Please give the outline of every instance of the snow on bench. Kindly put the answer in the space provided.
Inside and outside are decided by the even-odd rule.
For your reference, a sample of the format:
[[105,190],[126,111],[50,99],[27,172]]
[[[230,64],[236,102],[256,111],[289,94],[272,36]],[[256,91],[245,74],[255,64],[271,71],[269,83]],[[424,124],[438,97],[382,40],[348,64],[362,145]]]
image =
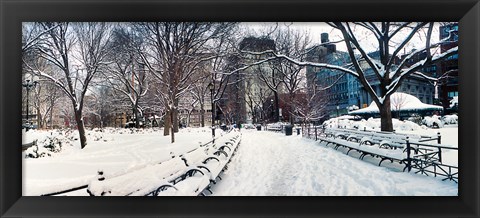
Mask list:
[[448,180],[458,181],[458,167],[442,163],[442,149],[455,150],[459,149],[455,147],[441,144],[441,136],[438,132],[436,136],[415,135],[402,133],[369,131],[362,131],[350,129],[330,128],[322,128],[319,136],[317,134],[317,129],[315,129],[315,139],[326,145],[333,144],[335,149],[343,147],[349,150],[345,153],[348,155],[350,151],[354,150],[360,153],[360,159],[364,159],[367,155],[376,158],[380,158],[379,167],[385,159],[392,162],[396,161],[406,166],[402,170],[408,169],[409,173],[413,168],[418,173],[436,176],[438,175],[446,177],[442,180]]
[[[379,167],[384,160],[396,161],[403,163],[408,158],[406,152],[406,143],[407,136],[403,134],[399,134],[383,132],[362,131],[345,129],[328,128],[323,131],[324,134],[317,139],[321,142],[324,142],[326,145],[333,144],[335,149],[342,147],[348,149],[346,154],[348,155],[350,151],[355,150],[361,154],[359,158],[362,159],[367,155],[376,158],[380,158]],[[410,147],[417,153],[419,149],[414,146]],[[419,139],[422,137],[414,136],[414,141]],[[405,148],[405,149],[397,149],[399,148]]]
[[193,196],[200,195],[205,190],[210,191],[211,183],[215,183],[216,179],[229,161],[240,141],[240,134],[236,133],[230,133],[221,137],[214,143],[210,143],[189,151],[181,155],[172,157],[173,158],[158,164],[150,165],[121,175],[105,178],[103,176],[103,172],[99,175],[99,179],[91,182],[88,186],[87,190],[91,195],[100,196],[140,196],[151,195],[155,196],[162,195],[170,195]]
[[89,184],[87,189],[90,194],[96,196],[125,196],[130,195],[135,192],[139,191],[141,187],[147,187],[156,186],[156,185],[169,182],[177,178],[186,173],[189,169],[180,157],[176,157],[158,164],[150,165],[132,172],[118,176],[103,180],[102,179],[93,181]]
[[407,155],[403,150],[399,149],[394,150],[390,149],[379,149],[379,147],[372,146],[350,141],[342,141],[342,146],[346,147],[348,149],[347,154],[352,150],[355,150],[362,154],[358,158],[363,160],[365,156],[369,155],[375,158],[380,158],[379,167],[381,164],[384,160],[397,161],[401,163],[407,158]]
[[195,166],[198,168],[206,170],[209,174],[209,179],[211,180],[215,180],[219,173],[222,169],[225,161],[225,159],[221,157],[214,154],[216,152],[209,152],[210,149],[207,148],[203,149],[199,148],[192,152],[183,155],[183,158],[187,166]]
[[343,139],[350,141],[360,142],[361,144],[370,145],[377,145],[381,148],[392,149],[405,148],[407,138],[411,141],[418,141],[422,138],[426,138],[426,136],[409,135],[405,134],[400,134],[388,132],[364,131],[345,129],[335,129],[325,129],[325,137],[331,137]]
[[193,152],[185,154],[183,157],[187,165],[193,165],[197,168],[202,170],[203,176],[194,175],[186,178],[174,186],[180,191],[172,191],[158,193],[157,195],[187,195],[184,193],[189,193],[188,195],[194,196],[202,194],[205,190],[212,193],[211,188],[210,190],[212,184],[216,184],[216,179],[219,178],[221,179],[219,175],[224,169],[230,160],[237,148],[240,142],[240,137],[239,133],[229,134],[229,137],[225,137],[220,140],[216,140],[215,144],[205,149],[199,149]]

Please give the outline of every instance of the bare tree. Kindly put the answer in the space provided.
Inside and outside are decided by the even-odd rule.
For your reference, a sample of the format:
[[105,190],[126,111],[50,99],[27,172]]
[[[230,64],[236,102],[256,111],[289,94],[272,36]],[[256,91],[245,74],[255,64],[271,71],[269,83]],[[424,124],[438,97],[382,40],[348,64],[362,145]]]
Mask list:
[[89,114],[96,118],[94,120],[98,120],[99,123],[94,125],[101,127],[102,128],[109,124],[107,118],[109,114],[114,114],[114,112],[118,103],[115,98],[115,93],[110,87],[106,86],[97,85],[97,86],[91,88],[89,94],[85,98],[85,105],[84,110],[85,110],[84,114]]
[[111,61],[110,70],[103,73],[104,78],[106,83],[124,98],[128,103],[135,118],[135,127],[140,128],[140,120],[143,116],[142,108],[140,104],[142,96],[145,96],[148,90],[148,71],[146,70],[138,52],[142,49],[142,42],[136,34],[129,28],[118,25],[114,30],[112,34],[111,52],[109,58]]
[[392,106],[394,111],[397,111],[397,118],[400,119],[400,111],[408,102],[407,94],[398,92],[391,96],[391,106]]
[[[208,52],[213,40],[222,37],[227,37],[229,32],[233,27],[233,23],[214,23],[166,22],[138,23],[137,28],[145,39],[149,46],[148,51],[144,52],[142,57],[148,68],[152,71],[154,76],[163,84],[164,92],[160,93],[163,97],[167,111],[167,115],[165,131],[172,130],[171,139],[172,144],[175,140],[174,133],[178,131],[178,107],[179,99],[182,95],[190,90],[191,85],[189,79],[197,70],[202,63],[216,57]],[[168,135],[168,132],[163,133]]]
[[327,115],[326,111],[327,109],[327,100],[325,97],[326,87],[319,87],[316,82],[319,78],[316,77],[316,75],[311,75],[315,78],[311,78],[312,83],[303,83],[300,86],[303,94],[296,98],[294,100],[293,104],[296,105],[292,110],[293,116],[294,116],[302,120],[303,123],[306,124],[319,121]]
[[83,114],[84,98],[90,84],[95,75],[108,64],[105,62],[108,51],[108,46],[110,34],[110,28],[108,24],[104,23],[90,23],[45,22],[31,24],[39,26],[45,33],[36,40],[34,47],[39,59],[44,60],[63,73],[62,77],[56,77],[52,75],[55,70],[48,70],[44,71],[35,64],[25,64],[30,71],[44,79],[50,80],[61,89],[70,100],[75,115],[75,119],[80,138],[81,148],[84,148],[87,144],[83,119]]
[[53,128],[53,123],[52,125],[54,110],[55,106],[58,101],[59,97],[63,95],[60,91],[57,86],[48,81],[40,81],[41,85],[38,85],[36,89],[34,89],[34,99],[37,100],[33,102],[35,108],[37,112],[38,128],[46,128],[48,119],[50,122],[50,128]]
[[[53,112],[55,105],[58,100],[63,94],[59,88],[49,80],[42,79],[37,81],[38,83],[33,89],[33,100],[32,102],[37,114],[37,120],[38,128],[46,128],[48,119],[50,121],[50,126],[52,129]],[[31,66],[35,66],[42,71],[51,71],[53,75],[58,76],[58,70],[53,66],[44,60],[38,59],[34,51],[33,46],[36,46],[32,41],[29,48],[23,51],[23,62],[24,74],[31,70],[27,67]],[[27,30],[31,29],[33,25],[27,27]],[[27,97],[25,92],[23,97]]]
[[[302,71],[306,67],[297,65],[289,61],[284,60],[280,60],[279,63],[273,66],[278,72],[282,74],[280,77],[286,92],[287,93],[286,106],[285,110],[290,114],[290,123],[293,123],[293,114],[297,106],[295,97],[302,91],[301,82],[306,80],[304,72],[302,75]],[[304,32],[297,30],[292,30],[287,26],[282,28],[278,28],[275,38],[277,48],[277,52],[279,52],[300,61],[304,61],[306,57],[306,52],[307,48],[311,42],[308,32]]]
[[199,69],[195,76],[192,76],[191,79],[192,86],[190,91],[190,95],[193,99],[190,100],[191,112],[198,103],[200,107],[200,123],[201,127],[205,127],[205,109],[206,111],[205,105],[210,92],[208,88],[208,84],[212,82],[211,78],[211,74],[209,71],[208,66],[204,66]]

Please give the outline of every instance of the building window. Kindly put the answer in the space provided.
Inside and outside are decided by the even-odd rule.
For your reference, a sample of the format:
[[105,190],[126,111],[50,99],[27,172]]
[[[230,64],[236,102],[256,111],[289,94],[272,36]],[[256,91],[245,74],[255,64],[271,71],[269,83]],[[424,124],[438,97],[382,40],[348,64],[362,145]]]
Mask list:
[[456,91],[452,92],[448,92],[448,96],[449,98],[453,98],[454,96],[458,96],[458,92]]

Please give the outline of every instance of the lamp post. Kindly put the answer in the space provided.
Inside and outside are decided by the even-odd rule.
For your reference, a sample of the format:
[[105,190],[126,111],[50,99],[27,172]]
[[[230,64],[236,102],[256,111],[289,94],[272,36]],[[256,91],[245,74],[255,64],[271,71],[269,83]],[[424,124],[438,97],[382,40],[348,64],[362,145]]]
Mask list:
[[271,102],[272,112],[272,120],[275,121],[275,110],[273,102],[275,100],[271,99],[270,102]]
[[[29,113],[29,92],[32,87],[35,87],[38,82],[36,77],[33,77],[32,80],[28,79],[27,79],[24,81],[26,82],[21,85],[26,88],[27,94],[26,112],[26,118],[27,124],[26,131],[28,131],[30,126]],[[25,77],[31,77],[28,73]]]
[[[339,105],[336,106],[337,114],[337,118],[339,117],[339,107],[340,109]],[[337,128],[341,128],[340,127],[339,119],[337,119],[337,124]]]
[[214,104],[213,95],[214,87],[213,83],[209,83],[208,85],[208,89],[210,90],[211,103],[212,121],[212,139],[214,143],[215,137],[215,131],[214,122],[215,118],[214,113],[215,108]]

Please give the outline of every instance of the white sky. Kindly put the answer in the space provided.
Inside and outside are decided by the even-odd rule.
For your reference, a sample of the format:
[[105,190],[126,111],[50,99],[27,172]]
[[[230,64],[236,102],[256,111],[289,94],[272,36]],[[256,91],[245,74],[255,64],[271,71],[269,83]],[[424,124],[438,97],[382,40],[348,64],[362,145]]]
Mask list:
[[[323,22],[279,22],[278,25],[281,26],[289,26],[300,31],[305,31],[309,32],[312,44],[319,44],[321,39],[320,38],[321,33],[329,33],[329,41],[337,41],[342,39],[341,32],[331,27]],[[240,26],[251,30],[250,35],[260,36],[262,32],[268,31],[269,28],[273,29],[277,23],[273,22],[243,22]],[[368,52],[377,51],[375,43],[374,45],[375,40],[371,40],[371,36],[364,30],[362,28],[357,36],[364,49]],[[408,51],[416,47],[422,47],[424,43],[421,36],[417,35],[408,46]],[[434,29],[432,36],[432,42],[438,41],[439,36],[438,31],[439,23],[436,23]],[[337,50],[343,51],[347,51],[345,44],[343,43],[337,43]],[[406,36],[406,32],[402,34],[398,34],[399,39]]]

